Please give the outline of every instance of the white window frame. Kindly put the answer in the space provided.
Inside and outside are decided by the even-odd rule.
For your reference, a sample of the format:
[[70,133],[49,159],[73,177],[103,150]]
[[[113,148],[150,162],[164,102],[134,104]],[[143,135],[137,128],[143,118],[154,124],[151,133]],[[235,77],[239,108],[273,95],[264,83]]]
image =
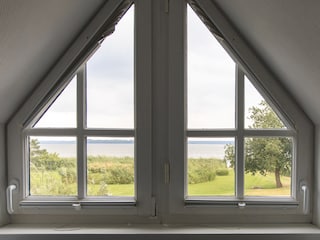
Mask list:
[[[63,214],[72,215],[77,214],[102,215],[148,216],[153,215],[151,185],[151,135],[149,131],[151,124],[151,81],[151,25],[144,21],[150,18],[151,6],[148,2],[127,0],[121,1],[113,0],[108,1],[72,46],[65,54],[60,61],[51,71],[10,122],[8,126],[8,182],[17,186],[12,198],[14,210],[13,214],[18,219],[20,215],[49,214]],[[85,91],[86,85],[86,65],[84,64],[100,45],[102,39],[114,31],[114,26],[132,4],[135,4],[134,63],[134,129],[91,129],[85,128],[84,123],[86,107]],[[74,136],[77,140],[77,155],[78,197],[60,197],[29,196],[28,155],[28,136]],[[134,197],[86,197],[86,141],[86,136],[125,137],[134,137],[135,141],[135,193]],[[77,128],[31,128],[75,75],[77,83]],[[77,204],[81,204],[81,211],[78,211]]]
[[[24,142],[25,128],[32,118],[59,92],[88,58],[98,44],[101,37],[110,33],[112,29],[109,25],[117,16],[119,8],[130,5],[132,0],[109,0],[52,69],[8,123],[7,129],[8,183],[16,185],[17,189],[13,191],[13,206],[14,212],[11,216],[11,222],[64,223],[178,223],[298,223],[311,222],[312,217],[313,177],[312,171],[313,155],[313,124],[303,111],[249,46],[240,36],[213,1],[203,0],[188,1],[212,32],[222,40],[225,48],[248,77],[274,108],[278,109],[292,128],[288,133],[295,138],[296,172],[294,193],[295,197],[293,205],[286,202],[262,202],[242,208],[237,205],[238,201],[189,201],[185,200],[186,160],[186,142],[187,136],[204,134],[187,130],[186,117],[187,88],[186,59],[187,46],[186,23],[187,0],[153,0],[134,0],[135,7],[135,121],[136,195],[136,202],[127,204],[119,202],[98,201],[88,204],[78,211],[70,205],[66,206],[57,206],[56,202],[43,201],[21,205],[21,201],[25,200],[25,178],[26,160]],[[308,187],[308,205],[307,212],[303,206],[304,193],[300,190],[302,183]],[[239,135],[240,133],[225,131],[207,132],[205,133],[214,136]],[[255,134],[262,136],[259,130],[244,130],[242,134]],[[97,136],[112,133],[107,131],[97,132]],[[124,133],[131,136],[133,132]],[[240,109],[243,103],[238,102]],[[270,130],[269,135],[275,135]],[[79,172],[84,170],[79,166]],[[280,133],[286,134],[287,130]]]
[[[192,7],[238,65],[236,75],[237,92],[236,93],[237,103],[236,130],[193,130],[187,129],[187,67],[185,55],[180,55],[176,52],[187,52],[186,15],[186,2],[182,0],[174,2],[170,7],[171,11],[178,17],[169,23],[170,54],[169,75],[169,130],[169,160],[170,166],[169,203],[171,216],[168,216],[167,221],[177,222],[181,215],[186,219],[192,218],[194,222],[203,223],[228,223],[232,222],[251,223],[311,222],[312,190],[313,126],[311,122],[286,91],[277,81],[273,75],[253,53],[253,52],[213,2],[200,0],[188,1]],[[283,198],[277,197],[269,199],[264,197],[245,197],[243,192],[244,178],[244,157],[243,152],[244,138],[252,136],[264,137],[273,136],[288,136],[293,138],[294,153],[292,167],[292,198]],[[236,195],[235,199],[212,197],[186,197],[187,188],[187,137],[235,137],[236,152]],[[289,128],[285,130],[257,130],[244,128],[244,73],[257,89],[279,115]],[[309,190],[307,198],[301,188],[305,184]]]

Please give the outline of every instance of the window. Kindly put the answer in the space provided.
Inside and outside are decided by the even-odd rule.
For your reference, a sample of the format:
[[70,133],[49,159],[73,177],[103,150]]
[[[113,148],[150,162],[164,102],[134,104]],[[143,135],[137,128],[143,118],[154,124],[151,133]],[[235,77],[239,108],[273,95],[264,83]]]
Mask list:
[[[268,83],[265,78],[268,74],[264,75],[256,69],[260,65],[259,60],[248,53],[250,49],[245,46],[236,32],[225,28],[227,23],[219,20],[224,17],[207,1],[190,1],[186,11],[179,13],[182,21],[171,25],[171,31],[176,33],[181,44],[173,44],[171,57],[170,80],[169,135],[170,173],[169,200],[171,213],[191,217],[199,223],[209,222],[214,223],[237,222],[253,223],[257,221],[257,213],[264,216],[259,222],[290,222],[300,219],[309,219],[305,211],[311,206],[303,199],[310,198],[302,188],[306,183],[310,187],[310,178],[303,168],[305,156],[309,151],[301,145],[301,139],[312,140],[304,133],[309,122],[295,117],[302,113],[292,105],[285,105],[286,93]],[[188,58],[174,54],[184,50]],[[187,22],[186,28],[181,27]]]
[[[117,31],[106,39],[101,46],[77,72],[77,74],[65,88],[56,98],[35,124],[31,122],[30,127],[26,127],[26,144],[29,149],[29,170],[26,174],[29,184],[26,194],[30,197],[37,196],[73,196],[77,199],[86,199],[95,196],[107,199],[121,196],[124,200],[134,202],[135,193],[134,168],[134,144],[135,140],[134,131],[134,96],[133,55],[133,7],[131,7],[118,24]],[[112,67],[112,61],[117,62],[117,68]],[[121,47],[117,42],[122,41]]]
[[[276,196],[286,197],[291,201],[291,167],[293,163],[293,143],[295,139],[295,132],[291,126],[286,127],[283,122],[245,76],[243,70],[238,66],[190,7],[188,7],[188,61],[187,104],[188,108],[187,119],[187,177],[186,181],[187,185],[186,197],[187,201],[205,197],[209,200],[220,199],[221,197],[241,201],[250,201],[251,196],[260,197],[255,200],[277,201]],[[273,198],[263,198],[273,196]]]
[[145,132],[150,120],[150,114],[144,115],[149,107],[149,100],[145,93],[138,86],[143,85],[144,89],[148,90],[147,75],[141,76],[142,71],[134,65],[141,65],[141,59],[149,59],[144,53],[134,53],[135,49],[140,47],[135,38],[141,36],[135,33],[135,20],[140,21],[140,17],[135,17],[136,10],[131,1],[107,2],[103,14],[107,19],[107,24],[98,30],[97,36],[93,36],[93,44],[79,53],[79,61],[67,75],[55,83],[53,88],[49,89],[45,86],[46,91],[40,104],[36,104],[33,111],[27,110],[28,118],[24,118],[21,130],[21,140],[17,143],[22,151],[17,164],[25,166],[17,171],[14,182],[20,189],[13,198],[15,214],[32,214],[36,213],[35,209],[41,209],[40,213],[54,213],[73,214],[77,209],[90,214],[109,214],[144,215],[150,212],[152,203],[150,191],[150,183],[146,181],[151,173],[150,169],[150,151],[141,151],[146,148],[151,150],[149,137]]
[[[39,119],[33,126],[32,122],[26,129],[26,144],[29,148],[29,172],[25,173],[29,181],[29,191],[25,193],[30,196],[75,196],[79,199],[85,199],[94,196],[103,196],[111,198],[118,197],[131,197],[131,201],[134,201],[135,192],[134,187],[134,116],[133,112],[134,108],[133,43],[133,7],[128,10],[117,26],[117,31],[106,39],[90,59],[79,70],[76,75]],[[117,68],[112,68],[112,61],[117,61]],[[117,42],[122,41],[121,47]],[[56,136],[59,131],[64,132]],[[32,135],[35,130],[36,136]]]
[[[310,221],[311,191],[303,191],[302,185],[311,190],[312,125],[306,116],[253,53],[234,31],[212,2],[177,0],[168,2],[136,0],[132,1],[108,1],[95,18],[8,124],[8,182],[17,186],[12,195],[13,210],[13,221],[85,222],[88,216],[91,222],[122,223],[275,223],[306,222]],[[265,217],[257,221],[257,214]]]

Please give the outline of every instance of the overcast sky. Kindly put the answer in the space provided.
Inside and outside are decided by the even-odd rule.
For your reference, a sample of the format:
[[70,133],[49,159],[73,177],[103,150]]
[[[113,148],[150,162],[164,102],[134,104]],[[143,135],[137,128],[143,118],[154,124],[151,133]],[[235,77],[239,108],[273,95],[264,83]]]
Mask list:
[[[229,56],[205,26],[189,7],[188,10],[188,124],[188,128],[235,128],[235,64]],[[134,128],[134,108],[133,104],[134,96],[134,85],[133,38],[134,34],[133,17],[133,6],[121,20],[116,27],[116,31],[110,36],[106,38],[102,45],[87,64],[87,121],[88,127],[123,128]],[[38,123],[35,127],[76,127],[76,82],[74,78],[69,85]],[[258,104],[262,98],[250,84],[246,84],[246,107]]]

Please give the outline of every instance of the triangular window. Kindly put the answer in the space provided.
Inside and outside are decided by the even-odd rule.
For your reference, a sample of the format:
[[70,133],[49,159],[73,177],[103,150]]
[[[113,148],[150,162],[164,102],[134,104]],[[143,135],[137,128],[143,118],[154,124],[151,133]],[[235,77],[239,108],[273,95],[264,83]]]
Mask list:
[[[253,85],[259,86],[257,79],[249,80],[239,58],[232,50],[219,33],[213,31],[206,20],[203,22],[204,16],[200,19],[190,6],[188,8],[187,34],[188,40],[188,53],[187,132],[187,153],[188,157],[187,164],[188,173],[184,182],[188,185],[186,195],[193,200],[199,196],[206,197],[235,197],[241,199],[246,195],[265,196],[291,196],[291,171],[293,151],[291,128],[286,125],[280,110],[276,109],[274,104],[270,104],[269,95]],[[261,179],[262,182],[267,181],[267,174],[272,184],[268,186],[263,186],[262,191],[251,191],[251,180]],[[270,193],[268,187],[273,186],[277,187],[282,186],[281,176],[285,187],[276,193]],[[260,178],[254,178],[250,175],[260,173]],[[283,159],[283,165],[278,164],[279,159]],[[273,163],[270,156],[277,156]],[[269,147],[277,145],[279,149]]]
[[[131,7],[119,21],[113,34],[99,42],[100,46],[80,67],[69,83],[62,83],[62,87],[52,90],[53,94],[48,97],[48,101],[30,122],[37,122],[28,130],[29,158],[29,195],[63,196],[76,195],[80,198],[95,196],[115,197],[128,197],[132,199],[135,193],[135,166],[134,94],[134,7]],[[41,178],[38,169],[46,169],[46,176]],[[47,184],[42,188],[37,187],[43,179]],[[73,174],[71,179],[63,179],[67,173]],[[72,188],[64,188],[65,183],[69,184]],[[56,164],[55,169],[50,166]]]

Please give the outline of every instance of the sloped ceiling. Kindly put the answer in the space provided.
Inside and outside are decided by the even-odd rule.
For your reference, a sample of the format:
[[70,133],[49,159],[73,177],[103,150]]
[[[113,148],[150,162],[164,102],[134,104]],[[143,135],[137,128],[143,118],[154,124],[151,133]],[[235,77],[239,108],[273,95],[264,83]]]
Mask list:
[[295,98],[309,116],[316,124],[320,124],[320,21],[320,0],[219,0],[215,0],[216,3],[242,35],[243,37]]
[[103,4],[104,0],[0,0],[0,123],[5,123],[19,106],[36,85],[46,74],[84,27]]
[[[320,52],[319,48],[320,38],[320,0],[214,0],[234,25],[241,33],[245,39],[295,98],[314,122],[320,125]],[[5,123],[16,110],[36,85],[46,74],[99,8],[105,0],[0,0],[0,123]]]

